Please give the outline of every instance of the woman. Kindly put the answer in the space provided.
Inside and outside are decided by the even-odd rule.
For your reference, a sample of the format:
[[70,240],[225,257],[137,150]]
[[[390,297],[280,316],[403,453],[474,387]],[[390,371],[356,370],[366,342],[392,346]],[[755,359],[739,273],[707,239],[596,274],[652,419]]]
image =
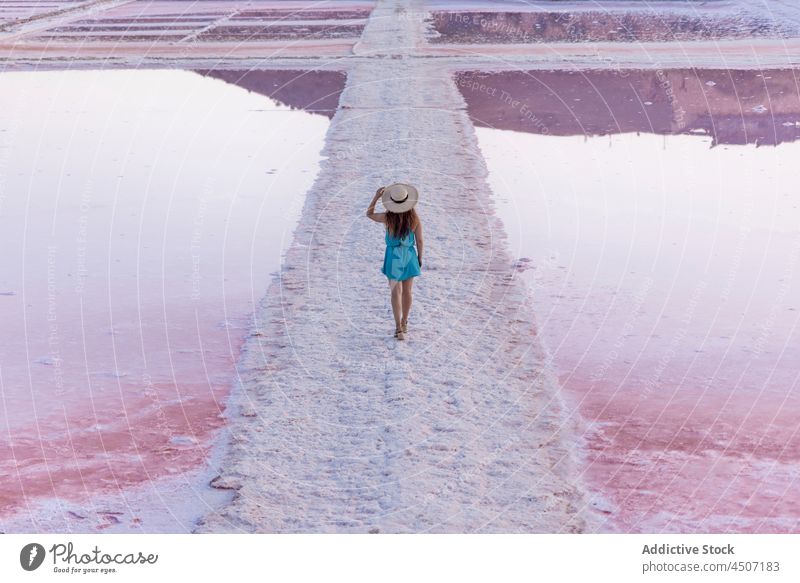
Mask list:
[[[395,339],[404,340],[412,301],[412,293],[413,279],[421,273],[423,242],[421,222],[414,208],[419,198],[417,189],[409,184],[396,183],[378,189],[366,212],[368,218],[386,225],[386,233],[385,237],[386,247],[382,271],[387,277],[391,292],[391,303],[396,326]],[[375,213],[375,205],[380,197],[387,213]]]

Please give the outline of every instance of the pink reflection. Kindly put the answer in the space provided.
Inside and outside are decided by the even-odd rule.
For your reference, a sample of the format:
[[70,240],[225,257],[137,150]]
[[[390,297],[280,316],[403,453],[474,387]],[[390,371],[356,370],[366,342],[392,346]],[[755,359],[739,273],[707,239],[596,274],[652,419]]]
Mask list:
[[744,144],[771,145],[800,139],[800,94],[799,71],[794,69],[760,70],[732,69],[716,70],[677,69],[669,70],[526,71],[504,72],[459,72],[456,81],[468,104],[470,116],[477,126],[556,136],[599,135],[633,132],[704,135],[713,136],[712,144]]
[[[722,135],[738,136],[732,121],[717,136],[633,134],[590,137],[478,128],[478,139],[490,170],[490,180],[522,275],[532,290],[540,337],[551,355],[562,384],[586,424],[585,452],[588,481],[599,497],[595,504],[610,529],[628,531],[796,532],[800,518],[800,427],[800,391],[798,387],[800,288],[800,210],[796,190],[795,162],[800,155],[800,141],[766,147],[718,145]],[[791,111],[786,97],[776,97],[774,123],[800,122],[800,106]],[[618,101],[609,101],[626,124],[633,117]],[[692,115],[692,100],[675,103]],[[740,127],[759,113],[740,116]],[[713,104],[706,118],[715,121]]]
[[0,157],[7,178],[3,184],[0,235],[5,250],[0,282],[2,408],[0,412],[0,513],[6,518],[43,498],[74,500],[176,475],[205,462],[234,376],[234,364],[254,306],[264,293],[298,215],[305,191],[310,187],[329,120],[326,116],[307,113],[219,80],[189,72],[135,70],[0,74]]

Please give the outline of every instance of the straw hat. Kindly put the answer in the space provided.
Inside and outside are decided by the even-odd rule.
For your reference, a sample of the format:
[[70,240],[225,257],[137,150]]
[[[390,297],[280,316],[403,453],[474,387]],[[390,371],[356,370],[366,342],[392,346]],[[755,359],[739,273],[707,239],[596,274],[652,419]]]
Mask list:
[[403,183],[395,183],[385,187],[384,188],[382,199],[383,206],[389,211],[395,213],[400,213],[408,211],[415,206],[419,199],[419,194],[417,190],[414,186]]

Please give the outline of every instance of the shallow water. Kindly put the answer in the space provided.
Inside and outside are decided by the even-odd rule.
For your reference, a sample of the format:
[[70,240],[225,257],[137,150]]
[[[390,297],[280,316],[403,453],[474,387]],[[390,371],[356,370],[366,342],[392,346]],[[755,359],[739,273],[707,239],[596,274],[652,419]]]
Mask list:
[[15,0],[12,2],[6,2],[0,3],[0,31],[9,23],[34,17],[53,11],[68,9],[76,5],[74,0],[51,0],[47,1],[37,0]]
[[[235,375],[234,366],[251,311],[264,293],[292,234],[306,193],[314,178],[330,116],[298,109],[299,101],[315,102],[309,82],[292,89],[287,73],[301,79],[304,72],[249,72],[247,78],[263,88],[276,87],[295,101],[291,105],[211,76],[188,71],[117,70],[8,73],[0,75],[0,228],[4,256],[0,282],[0,381],[3,387],[0,414],[0,512],[7,516],[40,499],[76,500],[181,473],[204,463]],[[328,100],[337,97],[345,77],[332,73],[326,79]]]
[[344,1],[310,5],[306,2],[259,2],[255,5],[245,0],[195,2],[189,3],[172,0],[142,3],[129,3],[76,19],[28,37],[32,41],[52,41],[82,43],[121,42],[181,43],[190,45],[196,42],[245,42],[315,39],[358,39],[368,16],[373,6],[372,2]]
[[456,81],[467,102],[471,118],[477,126],[554,136],[590,136],[634,132],[669,134],[707,135],[712,137],[712,144],[745,144],[768,145],[800,139],[800,71],[794,69],[760,70],[735,70],[676,69],[667,70],[532,71],[524,72],[464,72],[456,75]]
[[778,21],[769,16],[757,17],[741,20],[734,17],[711,18],[693,15],[661,15],[629,13],[583,12],[577,14],[560,12],[524,13],[474,12],[435,12],[433,16],[434,27],[439,35],[434,42],[465,44],[496,43],[506,44],[521,43],[600,42],[678,42],[696,40],[721,40],[751,38],[780,38],[796,36],[798,28]]
[[[621,95],[636,95],[642,80],[634,74],[611,89],[608,75],[596,74],[603,81],[582,94],[567,81],[589,89],[585,76],[551,73],[546,84],[541,76],[526,91],[521,82],[504,84],[500,75],[490,81],[521,100],[537,99],[534,111],[551,115],[542,127],[505,115],[519,110],[489,107],[491,101],[464,91],[472,114],[476,116],[478,140],[490,170],[490,182],[517,261],[516,268],[529,285],[539,328],[567,394],[587,426],[587,477],[592,488],[606,500],[599,507],[612,527],[627,531],[697,531],[796,532],[800,509],[797,487],[800,434],[796,421],[800,410],[797,363],[800,358],[800,230],[800,202],[796,187],[796,162],[800,155],[796,124],[800,124],[800,105],[796,91],[773,96],[762,89],[793,79],[794,72],[765,72],[766,82],[754,76],[737,109],[733,92],[704,84],[711,72],[698,72],[711,99],[679,101],[689,122],[685,128],[674,128],[675,115],[662,114],[648,131],[645,100],[635,106]],[[609,111],[572,106],[575,99],[598,100],[605,96]],[[549,101],[561,99],[563,115],[540,105],[548,90],[556,88]],[[762,114],[751,109],[757,101],[775,109]],[[765,141],[778,146],[729,145]],[[684,73],[666,72],[673,81]]]

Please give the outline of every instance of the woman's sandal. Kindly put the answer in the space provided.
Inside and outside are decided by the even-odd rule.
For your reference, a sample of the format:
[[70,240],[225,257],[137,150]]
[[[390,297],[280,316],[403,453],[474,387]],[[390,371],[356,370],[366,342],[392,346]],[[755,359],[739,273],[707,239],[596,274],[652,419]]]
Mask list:
[[402,328],[397,328],[395,333],[394,336],[397,340],[404,340],[405,338]]
[[406,320],[405,322],[401,322],[401,328],[403,333],[407,333],[407,329],[408,323]]

